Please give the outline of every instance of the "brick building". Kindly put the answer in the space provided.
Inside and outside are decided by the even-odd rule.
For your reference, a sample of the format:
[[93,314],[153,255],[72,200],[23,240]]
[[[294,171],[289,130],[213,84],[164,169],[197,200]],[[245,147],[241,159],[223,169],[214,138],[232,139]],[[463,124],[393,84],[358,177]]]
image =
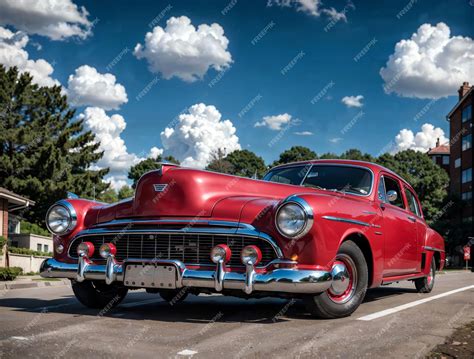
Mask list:
[[468,82],[464,82],[458,91],[459,97],[458,102],[448,114],[447,119],[450,123],[450,180],[450,192],[457,194],[467,203],[465,207],[459,215],[458,220],[467,223],[473,223],[473,149],[472,141],[473,121],[474,93],[474,86],[470,86]]
[[438,138],[437,140],[436,147],[433,148],[429,150],[427,154],[431,158],[433,162],[445,170],[448,174],[449,176],[450,172],[450,147],[448,143],[442,144],[440,143],[440,139]]

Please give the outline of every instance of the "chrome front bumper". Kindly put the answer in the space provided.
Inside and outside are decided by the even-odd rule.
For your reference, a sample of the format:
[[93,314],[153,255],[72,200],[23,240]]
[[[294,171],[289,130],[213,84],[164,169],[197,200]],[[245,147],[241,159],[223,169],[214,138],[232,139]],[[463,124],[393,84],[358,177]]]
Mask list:
[[227,272],[221,263],[217,264],[216,270],[196,270],[186,268],[182,262],[175,260],[155,260],[151,261],[135,260],[130,260],[122,265],[115,262],[114,258],[109,258],[106,265],[98,265],[81,258],[78,263],[66,263],[50,258],[42,263],[40,271],[41,276],[47,278],[67,278],[79,281],[88,280],[105,280],[108,284],[124,281],[124,269],[127,264],[150,264],[172,266],[176,267],[176,277],[175,288],[189,287],[202,288],[211,288],[219,292],[225,289],[242,290],[249,295],[255,291],[303,294],[314,294],[324,292],[332,285],[332,275],[330,271],[310,270],[303,270],[287,268],[278,268],[262,273],[255,273],[253,266],[247,266],[245,273]]

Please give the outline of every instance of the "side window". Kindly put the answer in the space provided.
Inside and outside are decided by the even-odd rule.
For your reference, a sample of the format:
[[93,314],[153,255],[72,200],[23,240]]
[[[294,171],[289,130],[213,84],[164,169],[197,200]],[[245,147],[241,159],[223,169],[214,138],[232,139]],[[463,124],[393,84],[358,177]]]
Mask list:
[[393,205],[404,209],[405,208],[402,195],[398,181],[395,180],[391,178],[387,177],[384,176],[385,189],[386,191],[387,199],[389,199],[389,193],[391,191],[395,191],[397,195],[396,194],[396,199],[387,202]]
[[420,211],[418,207],[418,204],[414,195],[409,189],[405,188],[405,193],[410,211],[418,216],[420,216]]
[[386,197],[386,195],[384,183],[384,178],[382,175],[380,178],[378,189],[378,196],[379,200],[383,202],[387,202]]

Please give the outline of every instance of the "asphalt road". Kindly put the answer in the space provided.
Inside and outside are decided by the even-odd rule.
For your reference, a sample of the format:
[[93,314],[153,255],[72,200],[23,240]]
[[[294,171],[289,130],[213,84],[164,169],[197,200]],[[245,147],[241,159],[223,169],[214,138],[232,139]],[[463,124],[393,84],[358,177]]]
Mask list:
[[85,308],[78,303],[68,286],[0,291],[0,358],[38,357],[80,357],[221,358],[296,357],[300,358],[408,357],[423,357],[431,348],[440,343],[457,327],[474,319],[474,272],[449,272],[437,276],[437,282],[432,294],[416,294],[412,282],[402,282],[370,291],[361,307],[349,318],[334,320],[320,320],[309,317],[301,302],[276,299],[247,300],[213,295],[189,296],[185,302],[171,307],[158,296],[141,291],[131,291],[121,306],[105,313]]

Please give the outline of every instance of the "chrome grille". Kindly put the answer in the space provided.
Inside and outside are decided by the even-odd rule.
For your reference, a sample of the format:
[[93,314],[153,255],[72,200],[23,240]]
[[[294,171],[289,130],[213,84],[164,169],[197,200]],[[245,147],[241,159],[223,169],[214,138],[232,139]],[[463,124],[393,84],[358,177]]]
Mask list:
[[255,245],[259,247],[262,252],[262,260],[259,266],[263,266],[278,257],[272,245],[263,239],[248,236],[200,233],[187,233],[178,232],[174,233],[149,233],[145,234],[137,233],[100,234],[81,236],[74,240],[69,249],[69,256],[73,258],[77,258],[77,247],[81,242],[86,241],[93,243],[95,248],[94,254],[91,259],[102,259],[99,254],[99,249],[102,244],[111,242],[115,244],[117,251],[116,257],[119,262],[129,258],[148,259],[152,259],[156,258],[163,259],[179,260],[186,264],[213,265],[210,259],[210,252],[213,247],[218,244],[227,244],[230,248],[232,252],[232,256],[229,265],[234,266],[242,266],[240,259],[240,253],[243,248],[248,245]]

